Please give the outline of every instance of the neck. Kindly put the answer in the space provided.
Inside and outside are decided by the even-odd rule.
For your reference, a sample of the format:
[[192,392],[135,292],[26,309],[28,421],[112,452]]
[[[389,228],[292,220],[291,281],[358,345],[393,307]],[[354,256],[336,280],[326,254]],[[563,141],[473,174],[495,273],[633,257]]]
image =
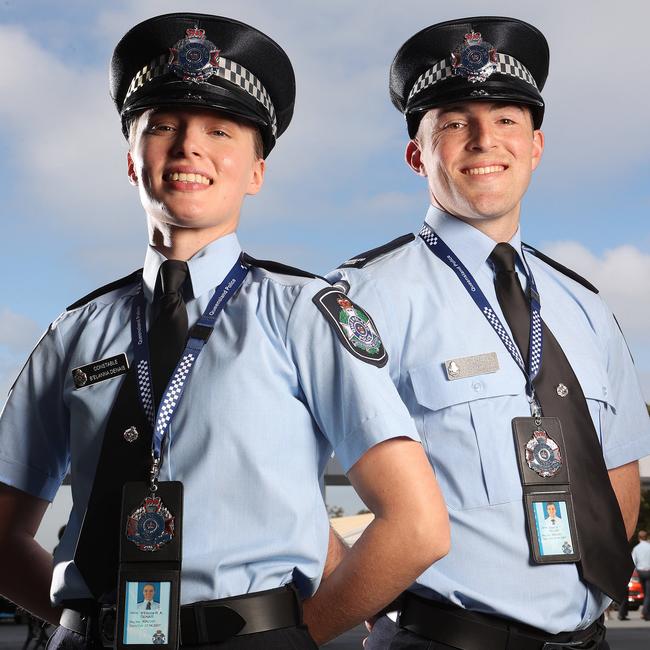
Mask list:
[[236,231],[235,226],[228,226],[205,228],[183,228],[167,224],[162,224],[150,219],[148,223],[149,233],[149,244],[168,259],[173,260],[187,261],[203,248],[214,241]]
[[518,219],[513,220],[495,219],[481,219],[469,218],[459,215],[454,215],[459,219],[470,225],[489,237],[497,243],[509,242],[517,231],[518,225]]

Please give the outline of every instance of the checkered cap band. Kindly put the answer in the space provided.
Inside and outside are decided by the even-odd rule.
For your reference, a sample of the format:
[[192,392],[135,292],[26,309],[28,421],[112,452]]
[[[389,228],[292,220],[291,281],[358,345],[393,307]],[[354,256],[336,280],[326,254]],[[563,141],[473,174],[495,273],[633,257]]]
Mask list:
[[[425,89],[450,77],[454,76],[451,61],[451,59],[445,59],[438,62],[418,77],[409,94],[407,102]],[[497,69],[493,72],[518,78],[533,86],[537,89],[536,83],[531,73],[523,64],[513,57],[509,55],[499,53],[497,56]]]
[[[223,57],[218,57],[218,67],[213,68],[213,74],[238,86],[263,105],[270,117],[273,136],[277,138],[277,120],[274,106],[267,91],[259,79],[248,70],[235,62]],[[151,81],[171,71],[169,64],[169,54],[162,54],[145,66],[135,75],[130,84],[125,97],[125,101],[135,92]]]

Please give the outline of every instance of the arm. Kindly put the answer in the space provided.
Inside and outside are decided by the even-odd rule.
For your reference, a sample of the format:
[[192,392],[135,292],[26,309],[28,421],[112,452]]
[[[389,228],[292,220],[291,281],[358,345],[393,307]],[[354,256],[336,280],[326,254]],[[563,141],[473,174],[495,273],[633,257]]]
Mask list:
[[53,567],[52,556],[35,541],[34,537],[47,507],[48,502],[6,485],[0,483],[0,593],[37,616],[57,625],[61,611],[51,606],[49,595]]
[[329,534],[328,552],[322,576],[322,580],[325,580],[336,568],[341,562],[349,550],[348,546],[342,538],[338,535],[334,529],[330,525]]
[[608,471],[609,477],[620,507],[624,522],[628,539],[630,539],[634,533],[638,518],[640,503],[640,478],[638,461],[634,461]]
[[402,592],[428,567],[447,553],[449,546],[449,528],[446,508],[431,467],[420,444],[403,438],[386,440],[374,446],[350,469],[349,478],[359,495],[375,515],[374,520],[313,597],[304,602],[305,621],[317,643],[323,643],[373,615]]

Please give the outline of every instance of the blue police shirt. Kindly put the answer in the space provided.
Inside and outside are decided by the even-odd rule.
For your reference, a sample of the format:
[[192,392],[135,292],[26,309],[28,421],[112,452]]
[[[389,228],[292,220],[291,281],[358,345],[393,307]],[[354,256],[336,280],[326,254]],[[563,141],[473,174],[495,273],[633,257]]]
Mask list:
[[[575,564],[534,565],[530,561],[521,486],[511,426],[513,417],[530,415],[523,374],[451,269],[437,258],[420,237],[367,263],[363,268],[338,269],[328,276],[331,281],[345,279],[350,285],[349,296],[370,310],[388,348],[391,375],[418,428],[450,511],[452,551],[420,576],[413,589],[434,598],[442,598],[468,609],[509,617],[553,633],[586,627],[599,616],[610,600],[580,580]],[[541,296],[542,317],[561,345],[585,393],[608,470],[650,454],[650,423],[630,355],[616,322],[600,297],[532,255],[526,254]],[[487,260],[496,242],[464,222],[431,207],[425,219],[468,268],[507,329],[507,324],[495,295],[493,271]],[[495,352],[500,366],[496,372],[449,381],[444,361]],[[509,243],[521,253],[519,230]],[[519,267],[520,281],[526,286],[525,270]]]
[[[328,545],[328,519],[318,482],[333,448],[346,472],[374,444],[399,435],[418,439],[417,432],[385,369],[356,359],[339,341],[335,332],[311,300],[315,293],[328,286],[323,280],[280,274],[253,267],[218,319],[214,331],[196,363],[173,423],[160,479],[182,480],[185,489],[182,585],[183,604],[279,587],[295,578],[308,596],[319,584]],[[70,470],[73,507],[65,534],[56,552],[51,596],[54,602],[90,596],[72,560],[100,452],[103,431],[124,376],[75,389],[71,369],[124,352],[132,360],[130,321],[132,300],[139,287],[135,283],[105,294],[58,317],[40,341],[14,386],[0,420],[0,481],[41,498],[51,500],[65,475]],[[210,244],[188,261],[191,286],[187,302],[188,322],[193,325],[242,251],[234,233]],[[149,247],[143,271],[145,298],[151,303],[159,268],[165,258]]]

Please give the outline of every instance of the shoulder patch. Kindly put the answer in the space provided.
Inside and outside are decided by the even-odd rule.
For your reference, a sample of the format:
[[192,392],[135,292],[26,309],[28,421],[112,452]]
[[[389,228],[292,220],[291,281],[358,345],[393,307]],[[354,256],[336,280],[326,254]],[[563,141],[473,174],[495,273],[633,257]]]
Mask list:
[[93,291],[66,308],[66,311],[70,311],[81,307],[100,296],[127,285],[131,284],[139,280],[142,274],[142,269],[139,269],[124,277],[103,286]]
[[526,251],[531,253],[561,273],[572,279],[594,293],[598,294],[599,290],[587,280],[575,272],[556,261],[529,245],[522,242],[522,245]]
[[369,314],[350,300],[347,295],[335,287],[328,287],[318,292],[312,299],[317,308],[321,311],[336,333],[339,339],[347,350],[354,356],[369,364],[379,367],[385,366],[388,360],[388,355],[380,338],[377,328]]
[[340,264],[338,268],[362,268],[370,261],[386,253],[396,249],[414,240],[416,235],[410,233],[399,237],[383,245],[365,252],[357,255]]
[[265,269],[274,272],[287,275],[310,278],[321,278],[321,276],[293,267],[278,262],[267,260],[259,260],[252,257],[246,253],[242,253],[242,258],[243,262],[249,265]]

